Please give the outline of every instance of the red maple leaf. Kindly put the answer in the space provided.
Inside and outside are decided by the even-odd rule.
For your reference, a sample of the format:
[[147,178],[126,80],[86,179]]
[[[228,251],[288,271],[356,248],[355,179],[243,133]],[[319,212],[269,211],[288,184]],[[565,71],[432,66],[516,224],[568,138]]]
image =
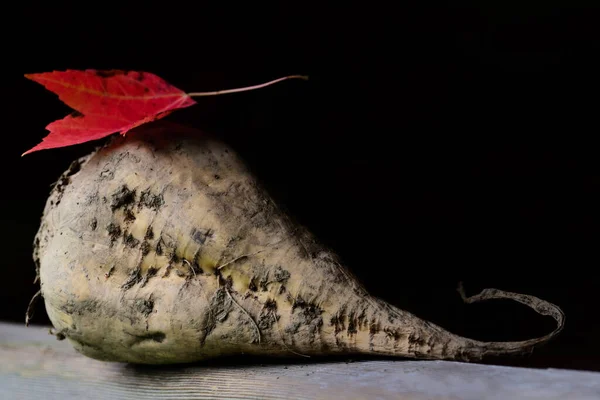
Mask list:
[[197,104],[188,94],[169,84],[157,76],[147,72],[113,70],[103,71],[89,69],[84,71],[75,70],[59,71],[26,75],[24,76],[43,85],[49,90],[57,94],[62,101],[77,112],[49,124],[46,128],[50,132],[41,143],[24,153],[24,155],[35,151],[72,145],[102,138],[117,132],[124,135],[131,129],[144,123],[164,117],[176,109],[187,107]]
[[117,132],[124,135],[133,128],[148,122],[162,118],[177,109],[188,107],[197,103],[191,97],[198,96],[210,96],[256,89],[287,79],[294,78],[308,79],[304,76],[294,75],[281,78],[255,86],[212,92],[187,93],[171,85],[159,77],[149,72],[114,70],[97,70],[89,69],[84,71],[78,70],[57,71],[25,75],[25,77],[41,84],[58,95],[59,99],[76,111],[64,118],[51,123],[45,128],[51,132],[38,145],[27,151],[23,155],[36,151],[73,145],[103,138]]

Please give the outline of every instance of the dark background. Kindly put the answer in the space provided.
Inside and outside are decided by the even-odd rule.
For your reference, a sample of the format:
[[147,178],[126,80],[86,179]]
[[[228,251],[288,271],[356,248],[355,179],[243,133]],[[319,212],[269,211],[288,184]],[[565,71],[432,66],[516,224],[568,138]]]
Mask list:
[[[370,1],[357,5],[322,6],[301,2],[271,8],[230,4],[218,9],[203,8],[198,1],[186,6],[111,5],[98,2],[67,6],[31,4],[4,13],[1,92],[3,97],[2,196],[2,263],[0,267],[0,319],[22,323],[29,299],[35,292],[31,245],[51,185],[73,159],[91,151],[98,142],[19,156],[43,138],[46,124],[71,112],[53,94],[22,76],[27,73],[69,69],[132,69],[152,72],[186,91],[207,91],[251,85],[289,74],[309,74],[310,81],[287,81],[260,91],[198,99],[199,105],[173,113],[167,119],[192,125],[217,135],[235,146],[280,203],[339,253],[372,293],[460,334],[484,340],[520,340],[553,330],[553,321],[507,300],[464,306],[454,288],[462,280],[471,295],[488,286],[535,295],[560,305],[568,316],[563,334],[528,357],[493,361],[524,366],[600,370],[600,332],[597,270],[599,265],[600,201],[600,161],[598,141],[599,45],[598,9],[561,7],[549,1],[525,8],[459,6],[431,8],[383,8]],[[38,305],[33,324],[47,324],[42,303]]]

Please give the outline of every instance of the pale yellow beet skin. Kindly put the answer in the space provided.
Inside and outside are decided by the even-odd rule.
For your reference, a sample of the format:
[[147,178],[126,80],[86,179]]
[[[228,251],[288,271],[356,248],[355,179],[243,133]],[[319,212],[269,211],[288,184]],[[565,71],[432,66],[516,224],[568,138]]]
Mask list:
[[477,359],[488,353],[515,353],[540,341],[490,345],[457,336],[370,296],[340,263],[334,252],[318,244],[307,229],[292,222],[269,197],[236,154],[223,143],[205,137],[203,133],[164,122],[142,127],[85,158],[63,175],[48,200],[36,240],[35,258],[38,263],[41,288],[47,312],[58,333],[71,341],[78,352],[102,360],[155,364],[189,362],[225,355],[243,353],[287,356],[344,353],[372,353],[424,358]]

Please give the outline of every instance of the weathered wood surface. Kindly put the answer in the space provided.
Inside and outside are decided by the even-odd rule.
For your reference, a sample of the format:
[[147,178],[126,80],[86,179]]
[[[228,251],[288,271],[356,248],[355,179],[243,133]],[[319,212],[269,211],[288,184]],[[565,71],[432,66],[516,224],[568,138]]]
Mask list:
[[600,400],[600,373],[550,369],[542,370],[435,361],[412,361],[320,362],[256,364],[227,365],[223,363],[164,367],[145,367],[101,362],[87,358],[75,352],[67,341],[58,341],[44,328],[0,323],[0,399],[209,399],[381,399],[414,400],[431,399],[516,400],[525,399]]

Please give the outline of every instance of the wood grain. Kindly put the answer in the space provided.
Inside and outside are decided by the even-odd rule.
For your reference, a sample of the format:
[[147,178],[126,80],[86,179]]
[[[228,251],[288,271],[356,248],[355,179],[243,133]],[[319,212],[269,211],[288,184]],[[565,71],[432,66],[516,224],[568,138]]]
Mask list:
[[540,370],[438,361],[395,361],[383,360],[352,362],[317,362],[306,360],[284,364],[281,360],[261,364],[243,360],[233,365],[231,361],[166,367],[143,367],[125,364],[106,363],[87,358],[75,352],[67,341],[58,341],[48,333],[48,328],[0,323],[0,399],[239,399],[385,399],[408,400],[440,399],[475,400],[489,399],[496,400],[543,399],[600,400],[600,373],[550,369]]

